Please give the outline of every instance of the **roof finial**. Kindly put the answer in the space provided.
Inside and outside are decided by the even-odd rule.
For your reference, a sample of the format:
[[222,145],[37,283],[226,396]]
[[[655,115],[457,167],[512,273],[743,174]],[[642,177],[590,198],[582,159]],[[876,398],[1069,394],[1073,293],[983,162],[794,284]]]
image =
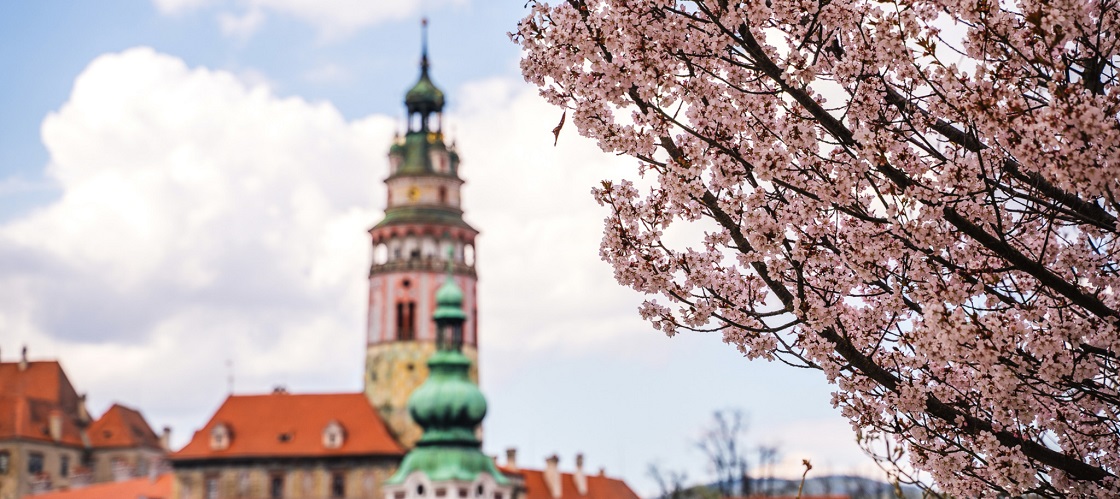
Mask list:
[[425,17],[421,19],[422,37],[422,47],[421,66],[422,74],[427,74],[429,65],[428,58],[428,35],[427,33],[428,19]]

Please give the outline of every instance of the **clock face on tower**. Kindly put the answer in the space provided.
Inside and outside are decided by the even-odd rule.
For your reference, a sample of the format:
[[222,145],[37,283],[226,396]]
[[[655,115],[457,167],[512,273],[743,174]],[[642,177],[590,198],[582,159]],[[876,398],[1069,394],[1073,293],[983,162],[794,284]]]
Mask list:
[[410,186],[407,191],[407,196],[409,201],[416,201],[419,197],[420,193],[420,189],[416,186]]

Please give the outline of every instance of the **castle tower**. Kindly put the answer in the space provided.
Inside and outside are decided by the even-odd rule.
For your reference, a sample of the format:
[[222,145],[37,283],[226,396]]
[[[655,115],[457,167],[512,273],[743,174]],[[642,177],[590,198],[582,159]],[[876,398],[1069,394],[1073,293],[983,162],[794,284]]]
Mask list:
[[471,360],[470,378],[477,383],[477,318],[474,242],[478,232],[463,221],[460,192],[463,182],[459,175],[459,159],[454,149],[445,144],[442,129],[443,92],[430,80],[425,21],[419,81],[406,93],[407,130],[403,137],[398,136],[389,150],[390,172],[385,182],[388,193],[384,219],[370,230],[374,253],[369,279],[369,301],[365,393],[403,446],[410,449],[421,436],[420,427],[413,423],[407,412],[407,397],[429,377],[427,361],[436,350],[435,295],[449,267],[450,277],[463,292],[462,353]]

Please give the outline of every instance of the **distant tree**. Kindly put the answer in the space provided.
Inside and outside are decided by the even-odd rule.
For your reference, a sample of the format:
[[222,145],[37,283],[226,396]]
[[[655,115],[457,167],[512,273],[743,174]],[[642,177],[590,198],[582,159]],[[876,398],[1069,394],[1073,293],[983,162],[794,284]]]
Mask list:
[[649,463],[647,470],[647,475],[651,477],[658,485],[660,493],[658,497],[661,499],[685,499],[689,496],[686,484],[687,478],[687,473],[682,471],[666,470],[656,463]]
[[[512,37],[525,50],[522,72],[549,101],[566,109],[572,124],[606,151],[635,157],[642,180],[604,182],[593,195],[610,209],[600,250],[619,282],[651,295],[639,312],[667,335],[683,330],[715,330],[747,356],[821,370],[836,389],[833,402],[861,433],[864,446],[891,444],[878,458],[927,472],[942,489],[958,495],[1120,496],[1120,224],[1120,87],[1120,2],[1113,0],[753,0],[567,0],[550,4],[529,0],[531,10]],[[674,231],[680,223],[697,224],[703,231]]]
[[735,409],[714,411],[712,425],[705,429],[701,438],[696,444],[697,448],[703,452],[716,478],[715,486],[723,498],[738,495],[745,497],[751,495],[751,481],[748,471],[748,464],[746,455],[747,447],[743,440],[747,427],[746,418],[741,410]]
[[756,477],[758,477],[756,491],[759,495],[766,496],[774,494],[774,468],[778,460],[778,446],[772,446],[760,445],[757,450],[759,455]]

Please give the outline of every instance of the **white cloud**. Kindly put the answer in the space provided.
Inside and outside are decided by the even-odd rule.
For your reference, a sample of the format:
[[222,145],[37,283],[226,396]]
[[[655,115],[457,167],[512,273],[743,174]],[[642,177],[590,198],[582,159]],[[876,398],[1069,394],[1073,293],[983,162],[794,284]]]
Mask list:
[[223,34],[239,38],[247,38],[256,32],[263,24],[265,17],[263,10],[259,8],[252,8],[239,15],[231,12],[221,12],[218,16],[219,25]]
[[165,14],[177,14],[188,11],[206,8],[217,8],[219,24],[224,34],[241,37],[248,36],[257,30],[265,20],[265,14],[270,13],[294,18],[314,26],[325,40],[340,38],[362,28],[415,15],[423,8],[433,8],[444,5],[464,3],[468,0],[409,0],[387,1],[351,0],[152,0],[159,11]]
[[152,0],[154,4],[160,12],[167,14],[176,14],[198,8],[215,3],[217,0]]
[[519,82],[497,79],[470,84],[461,91],[450,128],[459,143],[466,183],[464,193],[468,219],[481,228],[478,257],[484,277],[480,282],[482,324],[487,327],[489,347],[522,351],[556,348],[572,350],[625,344],[626,335],[650,329],[636,315],[637,295],[615,284],[610,268],[598,258],[598,244],[606,209],[597,205],[590,195],[590,187],[625,170],[632,160],[605,155],[591,142],[579,136],[574,127],[564,130],[555,148],[552,129],[560,118],[560,111],[539,98],[534,90]]
[[[266,86],[248,86],[231,73],[188,67],[179,59],[141,48],[99,57],[79,76],[67,104],[44,120],[41,134],[51,159],[46,174],[62,191],[60,200],[0,227],[0,323],[7,348],[30,342],[33,356],[60,356],[79,386],[97,386],[92,400],[121,399],[166,414],[169,402],[207,408],[225,385],[224,361],[231,357],[248,375],[239,386],[260,390],[285,379],[307,383],[347,376],[360,381],[364,278],[369,243],[363,231],[377,219],[385,152],[392,135],[392,119],[378,116],[348,123],[330,104],[274,96]],[[154,393],[179,393],[183,400],[156,400]],[[354,358],[354,363],[337,363],[338,357]]]
[[303,78],[308,81],[315,83],[333,83],[346,81],[351,78],[351,73],[347,68],[333,63],[327,63],[316,67],[304,73]]
[[[380,116],[349,122],[331,105],[275,96],[266,85],[252,85],[231,72],[187,67],[183,61],[144,47],[96,58],[77,79],[68,102],[45,119],[41,131],[50,159],[46,176],[63,192],[57,202],[0,226],[0,318],[6,349],[30,342],[34,356],[60,357],[80,387],[93,387],[94,404],[120,399],[188,426],[197,426],[226,386],[226,361],[232,358],[239,391],[262,391],[285,381],[297,389],[356,390],[361,380],[369,226],[376,222],[383,200],[386,150],[393,134],[393,119]],[[628,335],[646,329],[634,312],[635,296],[616,286],[596,253],[602,212],[587,192],[608,171],[594,145],[567,131],[554,149],[550,130],[559,115],[524,85],[499,79],[468,86],[453,113],[468,183],[465,202],[469,219],[483,231],[479,249],[482,324],[492,363],[491,381],[518,369],[519,363],[555,349],[621,348]]]

